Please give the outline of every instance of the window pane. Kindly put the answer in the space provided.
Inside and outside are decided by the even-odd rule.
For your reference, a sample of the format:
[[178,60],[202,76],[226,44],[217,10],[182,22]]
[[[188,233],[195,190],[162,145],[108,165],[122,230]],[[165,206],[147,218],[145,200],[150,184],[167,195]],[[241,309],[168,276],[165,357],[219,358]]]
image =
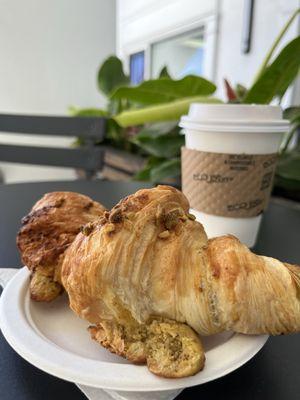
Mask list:
[[161,41],[153,44],[151,51],[151,72],[152,77],[158,77],[161,70],[166,65],[172,77],[178,79],[190,74],[198,75],[202,75],[203,71],[204,51],[204,30],[203,27],[196,30]]
[[132,85],[136,85],[143,81],[144,77],[144,51],[130,55],[130,78]]

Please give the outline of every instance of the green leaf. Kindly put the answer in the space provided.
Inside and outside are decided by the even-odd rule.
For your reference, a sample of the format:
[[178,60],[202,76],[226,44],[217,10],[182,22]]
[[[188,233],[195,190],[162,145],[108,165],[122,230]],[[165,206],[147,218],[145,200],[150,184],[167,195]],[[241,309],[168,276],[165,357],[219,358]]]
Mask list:
[[277,166],[274,184],[277,188],[280,188],[289,191],[298,191],[300,196],[300,150],[293,150],[292,152],[286,153],[282,155]]
[[300,182],[300,152],[299,150],[295,150],[290,152],[283,155],[279,161],[276,172],[276,174],[282,178],[283,178]]
[[188,113],[189,108],[190,104],[194,102],[207,103],[222,103],[222,101],[218,99],[212,97],[198,96],[192,97],[187,97],[183,99],[170,102],[166,104],[161,104],[147,107],[136,110],[125,111],[115,116],[114,118],[120,126],[126,127],[133,125],[138,125],[150,122],[177,120],[183,115]]
[[139,132],[135,138],[152,137],[154,138],[160,136],[164,135],[168,133],[179,133],[179,129],[177,121],[176,122],[172,121],[165,121],[167,122],[152,123],[154,124],[147,125],[142,128]]
[[108,115],[107,111],[106,110],[94,108],[90,108],[78,109],[74,107],[73,107],[69,109],[69,110],[72,116],[83,117],[104,117]]
[[167,135],[164,135],[156,137],[148,137],[144,136],[140,137],[136,136],[133,140],[134,143],[140,147],[145,151],[151,155],[158,157],[163,157],[167,158],[174,157],[180,155],[180,150],[184,143],[186,138],[182,135],[178,135],[171,134]]
[[287,44],[272,63],[268,66],[249,90],[243,102],[245,103],[266,104],[270,103],[275,96],[282,97],[289,86],[294,80],[299,72],[300,62],[300,35],[298,37]]
[[150,181],[151,179],[151,170],[155,167],[159,165],[163,162],[165,161],[165,159],[154,157],[150,157],[147,162],[143,169],[136,174],[133,179],[135,180],[146,181]]
[[110,118],[107,121],[107,127],[106,138],[111,140],[117,145],[124,140],[123,133],[123,128],[122,128],[118,125],[114,119]]
[[295,149],[282,155],[279,160],[276,171],[275,180],[275,187],[283,189],[287,191],[298,192],[298,198],[300,195],[300,149]]
[[300,193],[300,181],[298,180],[293,180],[282,177],[280,175],[276,175],[275,177],[274,184],[275,187],[284,189],[290,191],[299,191]]
[[205,79],[200,77],[190,75],[180,80],[175,80],[163,78],[145,81],[138,86],[134,87],[119,87],[111,96],[112,99],[123,99],[123,98],[142,104],[154,104],[173,101],[174,100],[186,97],[197,96],[199,95],[204,96],[211,95],[216,90],[216,86],[212,83]]
[[284,119],[289,119],[291,123],[290,128],[286,135],[284,135],[284,137],[282,141],[280,151],[282,154],[286,152],[293,137],[297,132],[300,126],[300,108],[299,106],[297,107],[290,107],[284,110],[283,115]]
[[159,78],[167,78],[171,79],[171,77],[168,70],[167,66],[164,66],[161,70],[159,74]]
[[157,166],[151,169],[150,175],[150,179],[153,183],[157,183],[162,182],[164,179],[168,178],[172,178],[180,176],[181,172],[181,160],[180,157],[168,160],[162,162]]
[[239,84],[236,84],[235,91],[238,97],[239,101],[241,101],[242,102],[247,93],[247,88],[241,84],[237,83]]
[[75,148],[84,146],[86,144],[84,139],[81,137],[77,137],[74,141],[73,143],[72,141],[71,147]]
[[123,66],[121,61],[118,57],[114,56],[110,56],[110,57],[106,59],[99,69],[97,81],[98,81],[98,87],[100,91],[107,95],[110,95],[112,91],[121,86],[128,85],[130,84],[130,80],[128,76],[123,72]]
[[295,107],[290,107],[285,109],[283,113],[283,117],[284,119],[288,119],[293,123],[294,121],[298,121],[300,117],[300,106],[293,106]]
[[[290,129],[287,133],[288,134],[284,135],[283,139],[280,146],[280,153],[283,155],[287,150],[291,140],[296,132],[297,132],[298,126],[297,124],[293,124]],[[300,122],[299,120],[298,125]]]

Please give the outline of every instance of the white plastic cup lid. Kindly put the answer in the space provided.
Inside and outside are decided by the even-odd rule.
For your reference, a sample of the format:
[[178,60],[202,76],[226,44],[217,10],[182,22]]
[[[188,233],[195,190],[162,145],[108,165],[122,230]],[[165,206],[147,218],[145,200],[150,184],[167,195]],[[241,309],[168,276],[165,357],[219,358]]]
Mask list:
[[280,106],[260,105],[226,104],[213,104],[191,103],[188,115],[182,116],[179,125],[180,127],[190,129],[203,129],[211,131],[252,131],[275,132],[281,133],[287,131],[289,126],[289,120],[282,120],[282,110]]

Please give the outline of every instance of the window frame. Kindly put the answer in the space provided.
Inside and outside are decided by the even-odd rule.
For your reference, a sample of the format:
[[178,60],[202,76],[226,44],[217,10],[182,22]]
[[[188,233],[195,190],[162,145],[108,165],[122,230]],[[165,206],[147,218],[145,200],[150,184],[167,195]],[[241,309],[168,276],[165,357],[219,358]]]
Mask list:
[[174,28],[165,30],[159,34],[151,35],[142,42],[132,43],[123,49],[123,57],[128,70],[130,63],[130,55],[143,51],[145,55],[144,75],[144,79],[147,80],[152,78],[151,73],[151,61],[153,44],[154,45],[159,42],[184,34],[195,31],[204,27],[205,37],[204,43],[205,41],[204,49],[205,53],[203,69],[203,76],[208,79],[214,81],[216,77],[217,63],[217,45],[218,25],[219,19],[218,14],[214,13],[207,16],[204,16],[194,21],[190,21]]

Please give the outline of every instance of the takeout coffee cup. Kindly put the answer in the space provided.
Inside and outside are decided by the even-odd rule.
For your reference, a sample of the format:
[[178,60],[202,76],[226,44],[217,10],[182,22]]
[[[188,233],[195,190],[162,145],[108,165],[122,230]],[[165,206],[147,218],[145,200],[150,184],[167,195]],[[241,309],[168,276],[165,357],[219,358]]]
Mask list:
[[263,211],[266,207],[269,199],[276,165],[277,155],[283,135],[288,129],[288,121],[282,119],[282,109],[277,106],[255,105],[241,105],[201,104],[195,103],[190,106],[189,113],[181,118],[179,126],[183,128],[185,136],[185,146],[182,150],[182,183],[183,191],[189,199],[192,210],[196,217],[204,226],[209,238],[225,234],[233,234],[251,248],[255,243]]

